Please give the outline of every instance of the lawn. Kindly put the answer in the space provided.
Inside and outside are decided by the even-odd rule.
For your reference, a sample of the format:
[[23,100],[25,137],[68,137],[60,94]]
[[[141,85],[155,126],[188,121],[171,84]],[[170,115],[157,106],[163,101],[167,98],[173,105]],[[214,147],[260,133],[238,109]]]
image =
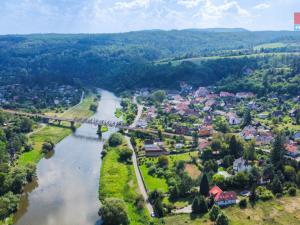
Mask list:
[[[33,150],[22,154],[18,160],[18,164],[24,165],[30,162],[37,163],[43,156],[42,151],[41,153],[42,146],[44,142],[49,140],[56,144],[60,141],[65,137],[72,133],[72,130],[66,127],[52,126],[46,126],[39,128],[30,135],[29,139],[33,146]],[[92,104],[94,100],[94,96],[90,96],[85,98],[81,103],[71,108],[60,115],[56,114],[56,115],[68,118],[83,117],[90,117],[93,113],[89,108],[91,104]],[[68,125],[70,124],[65,124]]]
[[79,104],[74,106],[65,111],[66,112],[60,113],[51,112],[45,113],[48,115],[61,117],[66,118],[88,118],[90,117],[95,113],[89,109],[92,103],[94,103],[95,95],[90,95],[83,99],[83,101]]
[[[146,165],[146,162],[151,162],[156,163],[158,159],[159,158],[144,158],[144,163],[140,165],[140,167],[144,181],[145,181],[147,189],[149,189],[149,191],[152,191],[156,189],[160,190],[165,193],[168,191],[168,186],[164,177],[160,178],[152,176],[148,174],[148,169]],[[197,156],[198,152],[196,150],[195,152],[172,155],[167,156],[169,160],[169,167],[173,167],[175,162],[178,161],[182,160],[187,162],[191,160],[191,156]]]
[[134,225],[145,224],[149,224],[150,218],[146,209],[146,208],[141,209],[141,210],[136,207],[134,203],[136,198],[139,194],[139,190],[135,174],[134,168],[132,164],[126,164],[118,161],[119,156],[118,153],[118,148],[110,148],[108,152],[104,158],[102,162],[101,174],[100,179],[99,196],[100,200],[111,197],[123,199],[127,206],[128,215],[130,220],[130,224]]
[[29,139],[33,146],[33,150],[30,151],[22,154],[19,158],[17,163],[21,165],[25,165],[29,162],[37,163],[43,156],[42,151],[41,153],[42,146],[44,142],[49,140],[53,142],[53,143],[57,143],[72,132],[71,129],[62,127],[50,126],[45,126],[30,136]]
[[[283,198],[265,202],[258,202],[253,209],[249,205],[247,209],[241,209],[237,206],[235,206],[224,209],[225,214],[229,217],[230,223],[232,225],[270,225],[274,224],[279,225],[296,225],[300,224],[300,197],[299,195],[296,197],[283,197]],[[172,224],[181,225],[188,224],[193,225],[200,224],[207,225],[211,225],[213,224],[208,218],[207,214],[200,218],[193,218],[188,214],[179,215],[171,216],[164,218],[165,225],[174,225]]]

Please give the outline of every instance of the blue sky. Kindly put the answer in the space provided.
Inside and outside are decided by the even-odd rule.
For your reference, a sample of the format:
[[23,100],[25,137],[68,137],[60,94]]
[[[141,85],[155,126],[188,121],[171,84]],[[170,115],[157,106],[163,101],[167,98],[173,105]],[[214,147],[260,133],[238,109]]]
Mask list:
[[121,32],[149,29],[165,29],[167,30],[174,29],[220,27],[241,27],[252,30],[293,30],[293,13],[300,10],[300,0],[0,0],[0,34],[47,33],[98,33]]

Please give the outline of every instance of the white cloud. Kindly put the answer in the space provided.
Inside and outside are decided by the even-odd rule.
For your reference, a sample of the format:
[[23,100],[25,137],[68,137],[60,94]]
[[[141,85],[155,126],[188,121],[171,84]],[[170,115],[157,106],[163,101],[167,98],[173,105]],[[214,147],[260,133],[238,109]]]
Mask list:
[[189,9],[189,8],[193,8],[198,6],[200,2],[202,2],[205,0],[178,0],[177,2],[178,4],[183,6]]
[[267,3],[260,3],[262,4],[255,5],[253,8],[253,9],[262,10],[266,9],[271,7],[271,5]]
[[116,2],[114,8],[117,9],[124,10],[122,9],[128,10],[132,10],[142,8],[148,8],[150,5],[151,0],[132,0],[130,1],[124,1]]
[[226,0],[221,4],[216,4],[211,0],[204,0],[204,4],[203,5],[200,9],[194,16],[194,18],[199,18],[201,19],[203,24],[209,24],[209,26],[222,26],[221,22],[223,21],[227,21],[229,17],[234,19],[239,20],[243,17],[251,17],[251,14],[245,9],[241,7],[237,1],[230,1]]

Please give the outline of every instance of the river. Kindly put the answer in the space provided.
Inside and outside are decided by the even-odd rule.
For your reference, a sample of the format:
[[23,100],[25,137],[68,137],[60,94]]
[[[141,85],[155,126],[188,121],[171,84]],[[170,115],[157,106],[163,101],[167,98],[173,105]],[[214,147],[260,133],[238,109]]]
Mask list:
[[[83,124],[71,135],[65,138],[55,146],[54,154],[41,160],[38,164],[37,169],[37,179],[26,186],[24,195],[22,197],[20,208],[15,215],[14,220],[16,225],[95,225],[100,223],[98,213],[99,206],[98,193],[101,162],[101,153],[104,142],[115,129],[110,127],[109,131],[104,133],[101,142],[96,134],[97,128],[87,124]],[[113,120],[118,120],[114,114],[116,108],[120,106],[120,100],[112,93],[101,89],[101,101],[99,102],[98,111],[93,117],[98,119]]]

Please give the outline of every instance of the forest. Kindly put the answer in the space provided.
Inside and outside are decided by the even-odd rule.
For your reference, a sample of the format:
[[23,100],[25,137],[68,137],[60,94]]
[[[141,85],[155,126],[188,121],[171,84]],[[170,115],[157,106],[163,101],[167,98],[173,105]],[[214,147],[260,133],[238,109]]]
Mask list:
[[[18,82],[29,86],[33,84],[45,85],[52,81],[63,84],[68,84],[82,86],[95,85],[118,92],[128,89],[146,87],[169,88],[178,88],[180,81],[187,81],[193,85],[210,85],[221,79],[229,77],[238,77],[243,74],[245,66],[254,70],[265,66],[260,63],[262,54],[267,52],[276,54],[282,52],[292,54],[299,49],[299,33],[293,32],[252,32],[240,29],[216,29],[200,30],[194,29],[177,31],[179,30],[165,31],[157,30],[133,32],[116,34],[78,34],[74,35],[52,34],[12,35],[0,36],[0,84],[4,85]],[[183,60],[180,64],[172,65],[172,60],[195,58],[193,57],[208,57],[210,60],[204,60],[199,63],[187,60]],[[277,47],[267,48],[266,43],[282,43]],[[248,57],[230,57],[243,54]],[[254,57],[247,56],[254,54]]]

